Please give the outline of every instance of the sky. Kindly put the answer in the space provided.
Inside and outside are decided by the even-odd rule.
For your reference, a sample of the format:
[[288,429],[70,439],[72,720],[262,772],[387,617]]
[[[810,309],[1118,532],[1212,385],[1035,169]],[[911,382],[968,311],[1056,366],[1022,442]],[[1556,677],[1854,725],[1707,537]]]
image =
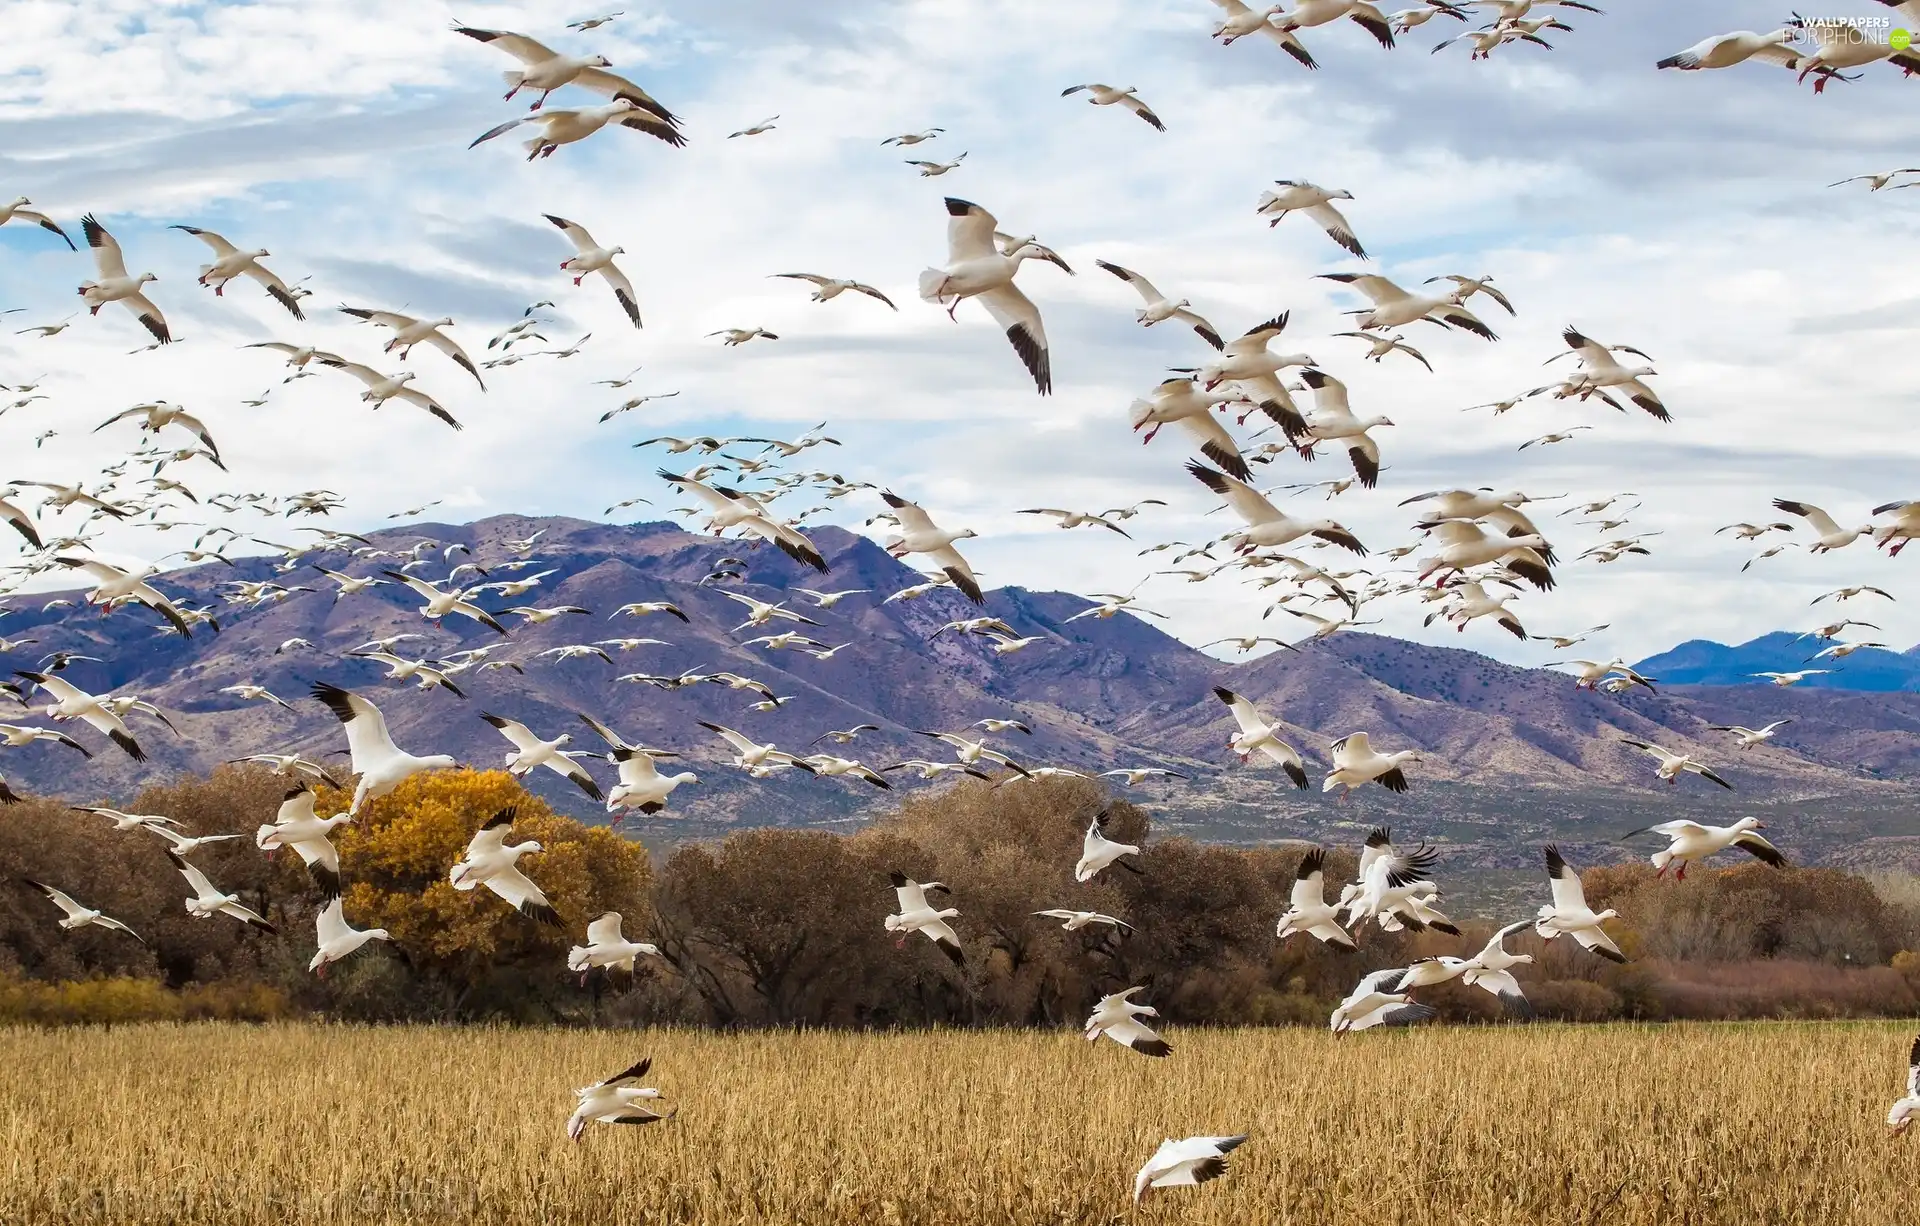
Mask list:
[[[1127,592],[1172,555],[1135,553],[1161,540],[1205,540],[1232,523],[1183,468],[1189,450],[1173,428],[1144,448],[1128,427],[1128,403],[1212,351],[1175,322],[1141,329],[1134,292],[1093,265],[1100,258],[1138,270],[1231,334],[1290,311],[1283,343],[1347,383],[1357,413],[1387,415],[1380,488],[1282,503],[1344,522],[1377,552],[1415,538],[1406,495],[1457,484],[1568,496],[1533,507],[1564,558],[1556,590],[1515,601],[1528,629],[1560,634],[1609,623],[1580,654],[1637,658],[1695,637],[1734,641],[1829,620],[1809,600],[1841,584],[1875,583],[1904,598],[1916,556],[1890,560],[1864,544],[1818,558],[1796,549],[1740,570],[1757,551],[1714,529],[1773,517],[1773,497],[1813,501],[1853,527],[1878,503],[1920,496],[1912,373],[1920,306],[1911,257],[1920,193],[1829,183],[1920,161],[1920,84],[1882,63],[1818,96],[1783,68],[1661,73],[1653,62],[1712,33],[1775,26],[1776,6],[1708,0],[1563,14],[1573,30],[1472,63],[1463,45],[1428,53],[1459,25],[1436,19],[1386,51],[1350,22],[1302,34],[1322,67],[1308,73],[1265,38],[1215,45],[1219,10],[1202,0],[640,3],[590,34],[562,28],[594,12],[541,3],[168,3],[163,0],[12,0],[0,56],[0,199],[25,194],[74,234],[90,211],[118,237],[180,341],[159,351],[120,306],[89,319],[74,292],[92,262],[34,226],[0,226],[0,333],[0,384],[36,381],[47,398],[0,413],[0,479],[87,480],[138,442],[135,426],[93,427],[132,403],[171,399],[206,419],[232,471],[177,469],[200,490],[338,490],[349,505],[329,522],[362,530],[435,498],[441,520],[511,512],[602,518],[615,501],[645,495],[649,519],[685,502],[652,474],[668,457],[630,444],[658,433],[794,437],[821,421],[838,441],[804,461],[918,499],[943,524],[980,533],[964,549],[988,586]],[[686,148],[615,130],[528,165],[511,136],[466,148],[527,104],[501,100],[508,56],[450,31],[455,18],[606,57],[684,119]],[[947,194],[971,200],[1061,252],[1079,275],[1029,262],[1018,281],[1043,312],[1056,391],[1042,398],[977,303],[946,312],[915,297],[919,271],[944,262]],[[1498,343],[1425,325],[1402,330],[1436,369],[1397,356],[1376,366],[1343,331],[1359,296],[1315,273],[1380,272],[1408,286],[1440,273],[1491,274],[1519,314],[1474,299]],[[1462,410],[1546,383],[1565,325],[1651,353],[1674,423],[1543,397],[1500,417]],[[487,388],[425,348],[403,364],[379,351],[386,334],[330,310],[339,303],[450,317],[471,352],[541,298],[554,348],[591,334],[580,354],[487,371]],[[1152,576],[1139,594],[1187,642],[1306,629],[1232,574],[1197,583]],[[468,426],[458,434],[398,400],[373,412],[341,373],[284,384],[269,339],[315,344],[387,371],[407,369]],[[245,281],[218,297],[193,283],[207,250],[173,224],[213,228],[313,290],[304,325]],[[1341,206],[1373,259],[1355,260],[1300,216],[1270,229],[1254,205],[1273,179],[1304,179],[1353,193]],[[577,288],[557,266],[572,250],[541,214],[568,216],[624,251],[646,326],[633,330],[598,277]],[[1419,624],[1427,608],[1407,598],[1363,609],[1382,631],[1538,664],[1566,655],[1479,622],[1462,634]],[[1652,554],[1605,565],[1572,558],[1600,537],[1558,509],[1625,491]],[[1162,498],[1128,526],[1135,540],[1016,514],[1023,507],[1100,508]],[[1167,132],[1060,92],[1084,81],[1138,87]],[[900,310],[852,294],[818,305],[784,271],[857,278],[882,288]],[[100,540],[105,557],[148,562],[192,537],[118,530]],[[1266,487],[1346,475],[1339,453],[1255,469]],[[1878,604],[1867,616],[1895,648],[1920,641],[1920,606]],[[781,338],[723,349],[714,329],[764,326]],[[966,152],[957,171],[924,179],[902,161]],[[597,417],[630,394],[677,392],[603,426]],[[857,528],[878,500],[848,497],[825,520]],[[945,133],[905,152],[880,140],[933,125]],[[1517,451],[1529,437],[1584,425],[1568,443]],[[1806,16],[1886,16],[1869,0]],[[73,327],[49,339],[14,332],[71,316]],[[595,96],[563,89],[547,105],[591,105]],[[625,390],[591,386],[641,368]],[[726,137],[771,115],[772,132]]]

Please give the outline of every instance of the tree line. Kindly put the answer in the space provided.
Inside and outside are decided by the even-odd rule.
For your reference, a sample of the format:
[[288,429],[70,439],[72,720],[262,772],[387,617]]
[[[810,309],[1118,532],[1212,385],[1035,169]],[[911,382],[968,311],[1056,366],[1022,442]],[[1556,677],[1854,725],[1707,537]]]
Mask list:
[[[153,836],[43,798],[0,809],[0,1020],[81,1021],[161,1017],[322,1017],[374,1021],[473,1021],[831,1027],[1075,1025],[1098,995],[1136,984],[1173,1024],[1318,1024],[1364,972],[1427,955],[1475,951],[1496,925],[1462,922],[1463,936],[1365,929],[1357,954],[1274,934],[1306,845],[1242,848],[1150,837],[1149,815],[1088,780],[1041,780],[996,788],[979,780],[913,794],[893,813],[852,834],[766,826],[650,854],[639,841],[556,814],[505,772],[464,770],[417,776],[337,832],[348,921],[392,933],[320,979],[306,972],[320,899],[296,856],[267,857],[253,845],[253,830],[272,819],[289,781],[264,767],[220,767],[210,776],[144,790],[125,809],[174,817],[190,834],[236,833],[191,855],[212,880],[274,923],[277,935],[184,912],[185,884]],[[1842,870],[1745,865],[1660,881],[1644,863],[1589,869],[1583,876],[1592,906],[1621,912],[1613,933],[1632,960],[1621,967],[1523,932],[1510,945],[1537,957],[1519,976],[1538,1016],[1566,1019],[1912,1015],[1920,1002],[1920,905]],[[536,839],[546,849],[521,861],[567,922],[562,931],[522,918],[487,891],[455,892],[446,875],[478,825],[509,805],[518,806],[513,841]],[[948,885],[966,961],[958,967],[917,934],[900,944],[884,928],[895,873]],[[619,911],[627,937],[660,947],[632,972],[569,973],[565,955],[594,916]],[[1085,885],[1071,879],[1086,824],[1104,808],[1109,838],[1142,845],[1137,874],[1110,870]],[[44,881],[129,924],[146,943],[98,927],[62,931],[55,908],[21,879]],[[1502,1021],[1497,1000],[1446,984],[1423,994],[1449,1021]],[[1104,912],[1130,924],[1069,930],[1033,912],[1058,907]],[[1351,848],[1327,849],[1327,880],[1350,879],[1357,864]],[[320,813],[344,810],[348,796],[322,788]]]

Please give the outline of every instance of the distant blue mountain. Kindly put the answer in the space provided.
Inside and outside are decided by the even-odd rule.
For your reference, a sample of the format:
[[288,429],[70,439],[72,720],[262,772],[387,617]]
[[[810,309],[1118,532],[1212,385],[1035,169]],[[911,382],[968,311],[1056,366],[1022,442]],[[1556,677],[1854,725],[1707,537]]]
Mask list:
[[1765,671],[1783,672],[1824,667],[1833,671],[1805,679],[1800,686],[1876,692],[1920,691],[1920,655],[1867,647],[1841,660],[1808,661],[1823,646],[1819,640],[1779,630],[1738,645],[1729,645],[1709,640],[1691,640],[1634,664],[1636,671],[1664,683],[1725,686],[1768,684],[1753,674]]

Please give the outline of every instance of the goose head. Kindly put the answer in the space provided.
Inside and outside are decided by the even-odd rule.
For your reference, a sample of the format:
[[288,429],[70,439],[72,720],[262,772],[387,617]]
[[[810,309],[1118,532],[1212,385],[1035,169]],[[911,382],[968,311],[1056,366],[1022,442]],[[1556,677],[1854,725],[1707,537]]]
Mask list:
[[27,197],[23,195],[16,198],[8,205],[8,209],[15,209],[27,206],[31,204],[31,200]]
[[1765,824],[1756,818],[1749,816],[1740,819],[1733,824],[1733,829],[1740,831],[1748,831],[1766,829]]
[[1354,199],[1352,193],[1346,189],[1338,189],[1328,193],[1329,199],[1343,199],[1350,200]]
[[624,246],[615,246],[615,247],[608,249],[608,254],[612,255],[625,254]]
[[612,61],[603,56],[597,55],[586,58],[583,62],[583,67],[608,68],[612,67]]
[[419,759],[429,769],[453,769],[460,765],[458,760],[451,755],[437,754],[423,757]]
[[150,272],[147,272],[140,275],[135,281],[136,285],[139,285],[151,282],[157,282],[159,279],[157,275]]

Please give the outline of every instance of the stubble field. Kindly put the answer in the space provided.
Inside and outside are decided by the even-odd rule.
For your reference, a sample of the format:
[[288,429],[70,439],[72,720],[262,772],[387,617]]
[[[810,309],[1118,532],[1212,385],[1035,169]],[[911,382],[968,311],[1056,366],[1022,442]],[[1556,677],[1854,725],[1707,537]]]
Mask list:
[[[1170,1031],[1176,1054],[1158,1061],[1069,1033],[988,1032],[875,1035],[202,1025],[0,1032],[0,1221],[292,1226],[352,1222],[1008,1223],[1192,1222],[1379,1226],[1383,1223],[1881,1223],[1906,1216],[1920,1172],[1916,1139],[1889,1140],[1881,1122],[1904,1077],[1908,1024],[1799,1024],[1431,1029],[1334,1037],[1304,1030]],[[644,1057],[678,1118],[642,1128],[592,1127],[578,1146],[562,1134],[572,1092]],[[1137,1211],[1129,1202],[1132,1174],[1165,1136],[1250,1132],[1224,1180],[1151,1194]]]

